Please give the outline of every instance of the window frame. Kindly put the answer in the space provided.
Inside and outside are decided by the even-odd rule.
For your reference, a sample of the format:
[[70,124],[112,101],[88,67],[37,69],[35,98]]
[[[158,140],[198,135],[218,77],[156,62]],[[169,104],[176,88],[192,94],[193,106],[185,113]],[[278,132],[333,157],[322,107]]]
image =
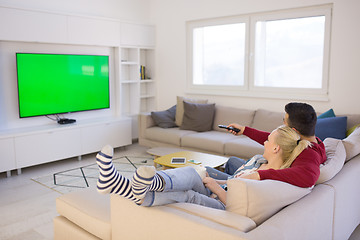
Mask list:
[[[189,91],[193,91],[197,93],[214,93],[217,95],[222,95],[228,91],[236,93],[238,91],[246,91],[248,88],[248,81],[247,81],[249,73],[248,72],[249,56],[248,52],[249,46],[249,30],[250,20],[248,16],[233,16],[231,17],[219,18],[203,20],[195,21],[188,22],[187,27],[187,84],[187,88]],[[207,85],[197,85],[193,84],[193,29],[195,28],[213,26],[229,24],[233,24],[235,23],[245,23],[245,49],[244,64],[245,62],[244,71],[244,86]]]
[[[191,21],[187,22],[187,77],[186,92],[197,94],[226,95],[231,96],[260,97],[268,98],[287,99],[313,100],[324,101],[328,100],[329,65],[330,57],[331,24],[332,10],[332,4],[326,5],[294,9],[290,9],[277,11],[258,13],[227,17]],[[269,87],[260,87],[254,85],[255,53],[255,27],[257,21],[279,20],[309,17],[315,16],[325,16],[323,64],[322,75],[322,86],[320,89],[308,88],[291,88]],[[236,23],[242,22],[246,24],[245,29],[245,59],[244,86],[223,86],[197,85],[193,84],[193,29],[198,27],[202,27]]]

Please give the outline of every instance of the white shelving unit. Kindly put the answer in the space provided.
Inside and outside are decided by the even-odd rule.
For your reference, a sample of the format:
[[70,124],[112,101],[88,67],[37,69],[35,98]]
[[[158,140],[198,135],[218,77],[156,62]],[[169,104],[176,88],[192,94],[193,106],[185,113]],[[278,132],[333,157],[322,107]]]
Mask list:
[[[156,104],[155,100],[156,92],[154,74],[154,48],[130,47],[121,47],[120,52],[120,76],[121,90],[121,103],[122,115],[130,116],[133,120],[133,138],[137,138],[137,121],[139,113],[144,112],[149,112],[155,110]],[[145,67],[145,77],[142,79],[140,72],[141,65]]]

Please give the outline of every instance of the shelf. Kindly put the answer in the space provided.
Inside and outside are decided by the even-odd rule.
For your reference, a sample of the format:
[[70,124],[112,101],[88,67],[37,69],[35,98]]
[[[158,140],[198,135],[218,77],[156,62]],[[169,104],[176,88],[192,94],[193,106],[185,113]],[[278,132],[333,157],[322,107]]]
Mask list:
[[120,82],[123,84],[130,84],[137,83],[140,81],[138,80],[124,80]]
[[124,65],[138,65],[138,62],[133,62],[121,61],[121,64]]
[[[154,74],[155,68],[155,52],[153,48],[133,47],[121,47],[120,52],[121,56],[118,57],[121,59],[120,66],[121,102],[121,113],[130,116],[135,116],[134,119],[138,119],[135,117],[141,112],[151,111],[155,109],[156,99],[156,83]],[[145,79],[142,79],[140,74],[142,65],[145,67]],[[138,124],[133,122],[134,126]]]
[[155,81],[151,79],[143,79],[139,81],[141,82],[139,83],[151,83]]
[[143,99],[149,98],[153,98],[156,96],[152,95],[141,95],[140,98]]

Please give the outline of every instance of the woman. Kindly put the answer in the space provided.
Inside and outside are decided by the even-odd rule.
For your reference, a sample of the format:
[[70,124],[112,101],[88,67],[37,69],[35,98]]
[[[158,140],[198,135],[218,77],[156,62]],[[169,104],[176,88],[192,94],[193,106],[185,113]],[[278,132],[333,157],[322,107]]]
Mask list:
[[[226,201],[226,180],[216,180],[209,177],[201,178],[194,168],[188,167],[167,170],[156,172],[154,167],[147,166],[137,169],[131,181],[118,173],[112,163],[113,149],[109,146],[105,146],[97,156],[97,161],[100,172],[97,186],[99,193],[111,193],[120,195],[135,202],[136,204],[144,206],[155,206],[168,204],[178,202],[188,202],[219,209],[225,209]],[[258,170],[288,168],[298,155],[312,143],[306,140],[300,140],[300,136],[292,128],[285,126],[280,126],[269,135],[268,139],[264,144],[264,151],[263,155],[256,155],[239,168],[231,178],[245,177],[250,174]],[[210,197],[213,192],[217,198]]]

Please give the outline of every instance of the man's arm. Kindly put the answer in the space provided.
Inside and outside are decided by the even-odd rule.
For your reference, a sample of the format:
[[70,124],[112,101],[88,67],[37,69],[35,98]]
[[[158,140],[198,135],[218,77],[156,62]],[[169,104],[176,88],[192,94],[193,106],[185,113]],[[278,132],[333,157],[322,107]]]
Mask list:
[[264,142],[269,138],[267,137],[271,134],[269,132],[261,131],[253,128],[247,127],[246,126],[242,134],[245,135],[255,141],[262,145],[264,145]]
[[290,168],[276,170],[272,169],[264,170],[260,170],[258,171],[260,179],[261,180],[269,179],[274,180],[282,181],[296,186],[305,188],[313,186],[316,182],[319,177],[320,173],[320,167],[321,157],[317,153],[310,149],[306,149],[297,157]]

